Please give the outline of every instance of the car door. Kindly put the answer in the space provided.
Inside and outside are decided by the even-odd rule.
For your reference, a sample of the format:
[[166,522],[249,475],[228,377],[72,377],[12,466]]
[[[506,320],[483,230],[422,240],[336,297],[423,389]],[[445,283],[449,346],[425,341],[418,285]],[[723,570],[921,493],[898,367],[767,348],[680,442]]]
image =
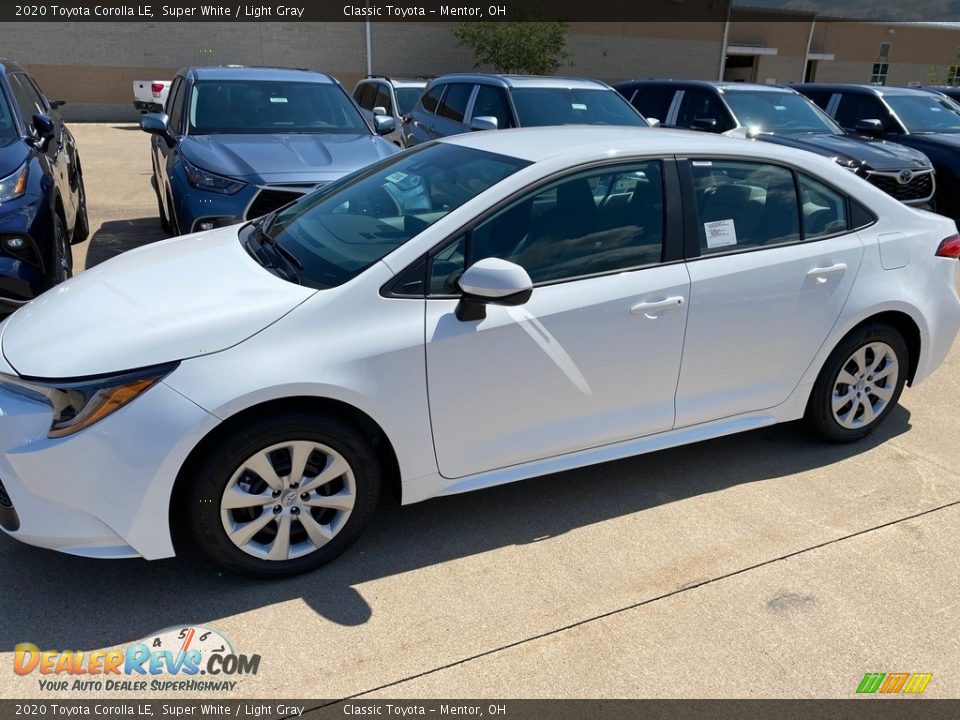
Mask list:
[[187,90],[187,84],[185,78],[177,75],[172,84],[168,97],[166,112],[169,120],[170,135],[173,141],[171,145],[166,139],[157,135],[151,135],[151,147],[155,176],[157,180],[157,188],[168,218],[175,220],[175,212],[170,203],[170,167],[177,156],[180,136],[182,129],[182,118]]
[[436,113],[444,92],[448,86],[440,82],[424,94],[411,114],[411,121],[406,135],[407,147],[437,138],[436,121]]
[[[38,158],[44,166],[46,174],[57,187],[62,201],[67,204],[66,210],[68,218],[72,217],[71,194],[69,187],[69,168],[65,159],[63,129],[62,125],[54,122],[55,134],[42,151],[38,151]],[[21,73],[12,73],[7,77],[24,126],[29,135],[36,136],[33,120],[34,115],[47,115],[47,104],[32,85],[27,77]]]
[[[575,172],[531,190],[432,253],[428,265],[429,292],[426,305],[426,348],[430,411],[439,468],[444,477],[460,477],[671,429],[674,421],[674,399],[684,336],[689,279],[685,265],[679,261],[680,228],[676,174],[672,161],[640,160]],[[489,257],[505,258],[524,267],[535,284],[531,299],[520,307],[489,306],[485,320],[460,322],[455,315],[459,274],[474,261]]]
[[839,316],[857,274],[864,248],[849,219],[849,200],[821,182],[773,163],[720,159],[696,158],[680,163],[686,204],[694,211],[688,218],[688,263],[691,285],[684,358],[676,396],[676,426],[682,427],[742,413],[770,408],[784,402],[796,387]]
[[435,137],[445,137],[463,133],[469,131],[469,126],[464,122],[475,91],[476,85],[472,83],[450,83],[437,109],[435,124]]

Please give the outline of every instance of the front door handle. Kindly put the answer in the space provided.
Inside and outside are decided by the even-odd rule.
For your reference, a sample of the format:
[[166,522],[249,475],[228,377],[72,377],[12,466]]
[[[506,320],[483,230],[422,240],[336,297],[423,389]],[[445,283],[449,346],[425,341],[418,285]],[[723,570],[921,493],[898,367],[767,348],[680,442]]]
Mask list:
[[810,270],[806,274],[808,278],[814,279],[821,283],[826,282],[829,276],[842,275],[847,269],[847,263],[838,263],[825,267],[816,267]]
[[637,315],[642,315],[652,319],[655,318],[657,313],[682,307],[685,300],[684,296],[672,296],[662,300],[638,303],[631,308],[631,313]]

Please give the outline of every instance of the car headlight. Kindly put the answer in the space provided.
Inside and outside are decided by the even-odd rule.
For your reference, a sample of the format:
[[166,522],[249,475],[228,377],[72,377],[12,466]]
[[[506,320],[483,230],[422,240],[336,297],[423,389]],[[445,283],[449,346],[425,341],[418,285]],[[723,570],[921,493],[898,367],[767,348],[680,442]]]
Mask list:
[[50,405],[53,411],[53,421],[47,434],[48,438],[60,438],[73,434],[93,425],[128,404],[151,388],[176,368],[179,363],[172,363],[106,377],[65,382],[25,379],[0,373],[0,386],[43,401]]
[[234,194],[243,188],[247,183],[235,179],[219,175],[200,168],[190,163],[186,158],[182,158],[186,177],[191,185],[199,189],[230,195]]
[[25,163],[11,174],[1,179],[0,180],[0,202],[6,202],[17,198],[23,195],[26,190],[29,166]]

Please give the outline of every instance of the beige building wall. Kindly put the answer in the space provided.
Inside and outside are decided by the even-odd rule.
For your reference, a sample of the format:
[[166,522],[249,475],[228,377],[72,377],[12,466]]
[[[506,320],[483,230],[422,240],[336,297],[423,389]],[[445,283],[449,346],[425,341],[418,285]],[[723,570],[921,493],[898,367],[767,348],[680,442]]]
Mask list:
[[[349,89],[367,72],[364,23],[9,23],[0,25],[1,53],[28,66],[50,97],[68,101],[63,113],[71,120],[136,120],[132,99],[132,80],[170,78],[178,67],[194,65],[240,64],[300,66],[330,72]],[[661,77],[716,80],[720,69],[724,21],[705,22],[573,23],[567,41],[573,64],[560,69],[561,74],[590,76],[613,82],[629,78]],[[817,81],[868,82],[882,42],[890,42],[888,84],[927,83],[932,76],[945,78],[951,64],[960,64],[960,28],[817,21],[810,44],[812,52],[833,53],[836,59],[818,62]],[[400,75],[430,75],[474,69],[472,52],[456,43],[452,23],[371,23],[372,69],[377,73]],[[729,30],[728,44],[776,48],[777,55],[756,55],[756,81],[792,82],[802,80],[812,16],[798,13],[734,13]]]

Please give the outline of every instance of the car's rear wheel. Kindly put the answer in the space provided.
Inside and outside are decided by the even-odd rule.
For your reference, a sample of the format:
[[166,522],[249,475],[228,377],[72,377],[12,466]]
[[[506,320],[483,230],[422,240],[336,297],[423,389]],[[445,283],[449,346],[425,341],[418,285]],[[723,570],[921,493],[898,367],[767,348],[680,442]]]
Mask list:
[[872,324],[862,328],[845,338],[829,357],[816,382],[807,407],[806,418],[816,431],[829,440],[837,442],[851,442],[861,439],[878,427],[898,401],[905,383],[908,369],[908,350],[902,335],[895,329],[885,324]]
[[212,559],[229,570],[256,577],[282,577],[313,570],[340,555],[367,526],[379,499],[380,477],[376,453],[367,439],[349,424],[325,417],[303,414],[294,414],[260,420],[228,437],[208,453],[189,487],[188,519],[199,546]]

